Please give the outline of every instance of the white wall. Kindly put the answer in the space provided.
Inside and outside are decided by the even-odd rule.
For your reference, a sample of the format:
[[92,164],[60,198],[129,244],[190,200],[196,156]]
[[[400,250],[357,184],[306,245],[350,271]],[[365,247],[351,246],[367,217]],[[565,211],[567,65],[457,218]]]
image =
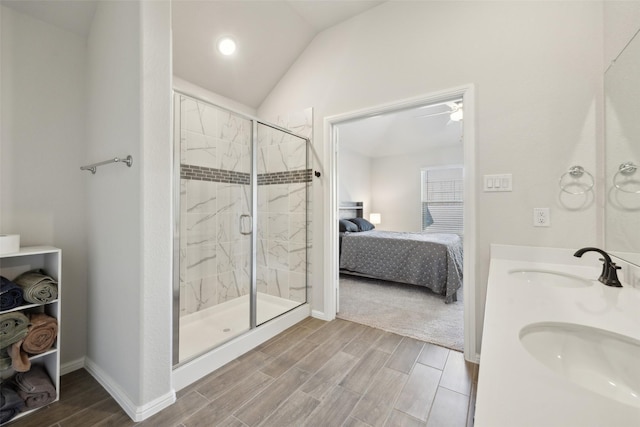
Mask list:
[[364,217],[368,219],[368,215],[371,210],[371,167],[372,159],[352,151],[345,147],[340,147],[338,156],[339,172],[339,201],[360,201],[364,202]]
[[132,154],[134,163],[131,168],[118,164],[101,167],[95,175],[88,177],[90,287],[88,302],[88,337],[87,367],[114,396],[133,419],[140,419],[172,400],[171,381],[171,178],[170,15],[169,2],[99,2],[88,41],[88,65],[88,142],[85,162],[94,162]]
[[141,277],[140,237],[141,233],[140,214],[140,117],[141,113],[140,61],[140,7],[134,2],[103,2],[98,5],[88,41],[89,59],[88,145],[85,162],[92,163],[115,157],[133,156],[134,165],[131,169],[119,164],[100,167],[95,175],[87,177],[89,193],[89,234],[90,280],[88,321],[89,331],[87,358],[124,391],[134,403],[139,403],[140,387],[138,379],[141,354],[140,335],[142,318],[139,314]]
[[139,379],[141,384],[140,407],[140,418],[145,418],[175,401],[175,393],[171,382],[172,368],[172,329],[173,291],[172,286],[173,240],[173,157],[171,77],[171,13],[169,1],[141,2],[141,72],[142,88],[141,107],[141,179],[142,193],[140,222],[142,228],[140,255],[143,262],[139,310],[134,314],[143,320],[139,337],[141,344],[141,356],[138,361]]
[[372,191],[371,210],[381,213],[382,222],[377,228],[382,230],[418,232],[422,230],[421,175],[421,170],[426,167],[434,167],[446,165],[463,165],[463,149],[462,145],[451,147],[435,147],[426,152],[378,158],[373,158],[371,165],[371,185]]
[[173,76],[173,87],[175,90],[209,102],[215,105],[222,106],[229,109],[252,116],[256,117],[256,110],[239,102],[210,91],[190,82],[176,76]]
[[[595,202],[576,209],[565,208],[581,204],[581,200],[561,198],[557,182],[561,174],[576,163],[591,171],[595,170],[596,142],[602,138],[597,114],[602,111],[602,4],[598,2],[478,2],[387,2],[363,14],[319,34],[279,83],[259,109],[261,116],[273,111],[289,111],[311,105],[315,112],[315,144],[326,160],[323,118],[472,83],[476,85],[477,201],[477,278],[464,278],[477,289],[477,310],[478,338],[481,334],[491,243],[560,247],[579,247],[601,243]],[[482,174],[512,173],[514,191],[510,193],[481,193],[480,186]],[[531,221],[532,207],[551,207],[551,228],[534,228]],[[323,286],[330,286],[322,273],[313,276],[314,309],[323,311]],[[321,265],[325,248],[321,232],[315,239],[313,261]],[[323,218],[323,201],[315,199],[313,218]]]
[[63,365],[82,358],[86,350],[86,325],[87,263],[86,174],[78,170],[84,161],[85,127],[85,106],[86,44],[83,38],[0,5],[1,23],[1,37],[0,190],[0,232],[20,234],[22,246],[39,245],[50,245],[62,248],[62,267],[61,361]]

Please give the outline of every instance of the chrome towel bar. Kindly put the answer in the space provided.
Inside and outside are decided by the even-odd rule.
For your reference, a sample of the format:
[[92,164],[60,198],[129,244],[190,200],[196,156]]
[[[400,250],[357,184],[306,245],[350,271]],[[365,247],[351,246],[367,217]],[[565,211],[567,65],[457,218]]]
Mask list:
[[112,159],[100,162],[85,166],[80,167],[81,170],[86,170],[91,171],[92,174],[95,174],[98,166],[100,166],[108,164],[121,162],[126,164],[128,167],[132,167],[133,159],[131,155],[128,155],[125,159],[117,157]]

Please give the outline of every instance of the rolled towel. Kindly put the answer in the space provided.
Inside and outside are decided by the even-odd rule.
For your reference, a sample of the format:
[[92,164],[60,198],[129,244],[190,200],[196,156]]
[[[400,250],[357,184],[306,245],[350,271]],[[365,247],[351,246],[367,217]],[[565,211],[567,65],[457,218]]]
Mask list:
[[29,319],[23,313],[17,311],[0,314],[0,347],[7,347],[25,338],[28,332]]
[[8,354],[8,350],[10,350],[11,346],[8,347],[0,348],[0,371],[5,370],[11,367],[12,363],[12,359],[10,355]]
[[12,419],[24,409],[25,405],[24,401],[8,383],[0,383],[0,423],[4,423]]
[[47,374],[42,367],[38,365],[33,365],[30,371],[18,373],[13,377],[17,393],[24,401],[27,409],[32,409],[44,406],[56,400],[57,396],[55,387]]
[[21,351],[21,346],[24,341],[18,341],[8,348],[8,353],[12,359],[12,363],[11,365],[14,371],[19,372],[24,372],[28,371],[31,367],[31,362],[28,355],[25,352]]
[[56,318],[43,313],[33,313],[28,315],[30,323],[28,327],[28,332],[22,344],[22,350],[27,353],[34,355],[44,353],[52,347],[56,340],[58,332],[58,323]]
[[2,276],[0,276],[0,310],[9,310],[17,307],[23,304],[23,292],[21,287],[13,282]]
[[41,304],[50,302],[58,298],[57,282],[53,278],[49,276],[41,269],[37,269],[22,274],[14,279],[15,283],[22,287],[23,291],[23,297],[25,301],[36,304]]

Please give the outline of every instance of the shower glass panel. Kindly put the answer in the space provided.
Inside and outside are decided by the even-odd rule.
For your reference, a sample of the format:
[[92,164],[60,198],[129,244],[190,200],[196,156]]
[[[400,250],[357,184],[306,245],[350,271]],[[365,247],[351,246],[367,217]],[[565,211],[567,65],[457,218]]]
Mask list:
[[177,92],[174,98],[175,166],[176,184],[174,243],[174,365],[185,363],[250,330],[305,303],[307,299],[307,279],[308,191],[311,179],[307,153],[309,140],[295,135],[283,129]]
[[262,123],[257,124],[257,201],[258,205],[257,238],[257,321],[259,325],[306,302],[307,252],[307,187],[310,180],[310,171],[307,166],[307,140]]
[[183,362],[249,330],[250,311],[249,296],[251,288],[251,213],[252,122],[236,114],[184,96],[176,96],[178,100],[176,119],[176,130],[179,134],[180,165],[179,258],[179,362]]

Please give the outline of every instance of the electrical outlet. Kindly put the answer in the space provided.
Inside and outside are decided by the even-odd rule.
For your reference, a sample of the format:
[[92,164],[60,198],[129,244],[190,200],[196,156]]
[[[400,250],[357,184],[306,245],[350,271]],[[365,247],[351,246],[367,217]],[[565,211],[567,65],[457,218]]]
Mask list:
[[550,208],[533,208],[533,225],[537,227],[550,227]]

